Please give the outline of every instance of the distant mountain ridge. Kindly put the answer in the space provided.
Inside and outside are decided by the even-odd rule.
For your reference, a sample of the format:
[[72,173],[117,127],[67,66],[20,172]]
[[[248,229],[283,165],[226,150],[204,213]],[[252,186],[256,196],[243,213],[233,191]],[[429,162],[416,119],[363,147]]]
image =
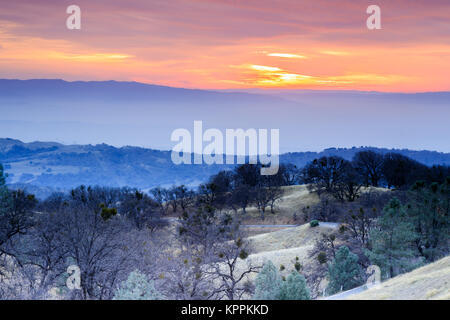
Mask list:
[[280,129],[280,149],[281,153],[302,150],[320,151],[330,146],[343,146],[347,147],[364,145],[381,146],[390,148],[401,147],[417,150],[436,150],[450,152],[448,120],[450,116],[450,92],[401,93],[343,91],[279,90],[231,90],[226,92],[214,90],[188,89],[121,81],[67,81],[55,79],[13,80],[0,79],[0,137],[13,137],[26,141],[51,141],[57,138],[61,142],[74,144],[105,143],[116,146],[134,145],[161,150],[170,150],[173,146],[170,137],[174,130],[180,128],[192,129],[194,120],[202,120],[205,128],[215,128],[221,130],[237,128]]
[[[25,143],[19,140],[0,138],[0,160],[9,176],[7,180],[8,184],[18,187],[26,187],[43,197],[56,190],[65,190],[82,184],[89,185],[98,185],[119,187],[126,186],[146,189],[157,186],[167,186],[183,184],[194,187],[205,181],[212,175],[223,169],[231,169],[232,165],[174,165],[171,160],[171,152],[129,146],[118,148],[106,144],[94,145],[66,145],[54,142],[39,142]],[[370,149],[380,153],[397,152],[430,166],[437,164],[450,165],[450,153],[444,153],[433,151],[420,151],[387,149],[367,147],[353,148],[331,148],[318,152],[298,152],[282,154],[279,159],[283,163],[292,163],[300,167],[316,158],[323,156],[336,155],[350,160],[358,151]]]

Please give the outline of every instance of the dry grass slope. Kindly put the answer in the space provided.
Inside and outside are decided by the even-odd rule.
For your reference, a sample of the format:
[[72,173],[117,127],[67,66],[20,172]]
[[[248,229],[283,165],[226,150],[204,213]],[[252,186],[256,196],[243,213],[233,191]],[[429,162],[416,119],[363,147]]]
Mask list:
[[320,226],[312,228],[309,223],[297,227],[293,227],[273,232],[256,235],[248,238],[253,250],[252,253],[258,253],[272,251],[279,251],[285,249],[304,247],[310,247],[314,245],[315,240],[320,238],[321,234],[326,233],[330,233],[333,229]]
[[[319,239],[323,233],[329,233],[334,230],[330,228],[320,226],[312,228],[308,223],[300,226],[263,234],[252,236],[247,238],[252,249],[252,254],[250,254],[246,261],[239,260],[238,269],[242,268],[249,262],[255,265],[261,265],[266,261],[271,260],[277,268],[284,265],[285,269],[281,274],[287,276],[294,268],[297,256],[300,264],[304,266],[310,263],[312,258],[309,258],[309,252],[313,247],[316,239]],[[248,279],[253,281],[257,274],[253,274]]]
[[398,276],[364,292],[347,297],[353,300],[450,300],[450,255],[436,262],[417,269],[405,274]]
[[[265,220],[263,222],[260,218],[260,213],[256,207],[250,207],[246,209],[247,213],[244,217],[243,223],[248,224],[295,224],[309,221],[309,219],[304,220],[304,215],[302,212],[302,208],[311,207],[319,203],[319,196],[315,193],[309,193],[307,185],[294,185],[292,186],[286,186],[282,187],[284,192],[282,197],[277,203],[275,207],[275,214],[271,214],[270,207],[266,208]],[[371,187],[361,189],[362,192],[375,191],[388,191],[388,189]],[[295,213],[298,217],[296,222],[293,217]],[[243,212],[238,209],[239,214]]]
[[[244,223],[249,224],[285,224],[296,223],[293,219],[294,213],[301,214],[301,209],[308,206],[312,206],[320,201],[317,194],[309,192],[306,185],[295,185],[293,186],[288,186],[282,187],[284,192],[282,197],[275,207],[275,214],[270,214],[270,207],[266,207],[266,218],[263,222],[260,218],[260,213],[256,207],[251,207],[247,208],[247,214],[244,219]],[[240,214],[241,210],[239,210]]]

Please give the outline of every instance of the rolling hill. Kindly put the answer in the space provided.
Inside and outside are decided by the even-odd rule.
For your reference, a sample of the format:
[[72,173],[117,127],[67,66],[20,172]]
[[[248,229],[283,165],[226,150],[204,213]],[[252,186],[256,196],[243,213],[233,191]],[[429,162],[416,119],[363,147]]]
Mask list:
[[450,257],[447,256],[435,262],[388,280],[375,287],[371,288],[364,292],[349,296],[348,299],[353,300],[450,300]]
[[[205,181],[212,175],[223,169],[231,169],[232,165],[176,165],[172,163],[170,156],[171,152],[128,146],[119,148],[104,144],[98,145],[66,145],[54,142],[39,142],[25,143],[19,140],[9,139],[0,139],[0,160],[9,176],[6,182],[16,187],[25,187],[39,196],[43,197],[53,190],[65,190],[82,184],[89,185],[98,185],[118,187],[127,186],[145,189],[157,186],[169,186],[183,184],[193,187]],[[365,148],[337,149],[333,148],[318,152],[303,152],[283,154],[280,159],[282,163],[293,163],[300,167],[318,157],[326,155],[338,155],[350,160],[356,152],[368,149]],[[450,154],[426,151],[394,150],[401,153],[428,165],[437,164],[450,164]],[[369,148],[379,152],[384,153],[392,150],[385,149]]]

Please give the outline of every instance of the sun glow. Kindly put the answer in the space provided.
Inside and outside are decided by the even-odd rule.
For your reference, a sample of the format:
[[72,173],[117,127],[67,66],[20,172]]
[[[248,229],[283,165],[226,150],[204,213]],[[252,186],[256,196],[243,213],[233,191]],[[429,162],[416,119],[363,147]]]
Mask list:
[[357,83],[367,85],[388,84],[400,82],[408,82],[414,80],[404,76],[388,74],[360,73],[349,73],[341,75],[318,75],[316,76],[297,73],[279,67],[258,65],[245,65],[240,67],[248,70],[244,72],[245,76],[241,84],[247,84],[263,87],[307,87],[311,86],[334,87],[347,87]]
[[306,57],[302,55],[293,54],[285,53],[270,53],[266,55],[272,57],[290,58],[297,59],[305,59]]
[[276,67],[265,66],[257,65],[251,65],[251,68],[258,71],[268,72],[283,71],[280,68]]
[[[450,4],[407,6],[411,10],[416,10],[428,23],[418,25],[411,17],[412,13],[399,17],[383,30],[369,31],[361,24],[361,17],[356,18],[354,12],[363,12],[358,4],[354,3],[330,20],[323,16],[322,7],[326,4],[328,13],[342,8],[330,1],[320,2],[299,20],[299,12],[309,0],[285,1],[275,4],[266,1],[246,2],[232,9],[222,1],[217,0],[215,7],[203,1],[194,1],[195,5],[186,0],[177,1],[177,5],[161,6],[158,12],[147,0],[134,0],[135,6],[121,3],[91,5],[88,0],[83,7],[92,19],[83,24],[81,30],[67,30],[62,22],[66,12],[52,6],[35,6],[34,1],[26,0],[22,6],[28,10],[20,10],[12,4],[3,7],[0,19],[0,78],[61,78],[67,80],[106,80],[139,81],[147,83],[188,88],[223,89],[263,87],[392,91],[398,92],[447,91],[450,87],[450,48],[446,23],[438,24],[434,21],[444,21],[450,15]],[[403,8],[405,0],[392,2],[385,0],[398,9]],[[205,9],[208,14],[198,15]],[[403,10],[388,10],[399,13]]]

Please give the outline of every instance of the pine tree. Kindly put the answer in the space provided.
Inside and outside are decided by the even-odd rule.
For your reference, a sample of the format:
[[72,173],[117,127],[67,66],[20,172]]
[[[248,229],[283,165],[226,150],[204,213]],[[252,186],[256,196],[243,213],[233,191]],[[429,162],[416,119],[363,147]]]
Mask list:
[[329,266],[328,274],[329,278],[329,284],[327,290],[328,294],[333,294],[343,290],[348,290],[362,284],[363,281],[362,276],[362,270],[358,262],[358,256],[350,251],[348,247],[342,245],[336,253],[335,258]]
[[117,290],[113,299],[116,300],[158,300],[163,299],[161,295],[154,287],[153,282],[148,280],[147,276],[136,270],[136,271],[130,273],[127,280],[123,282]]
[[278,300],[281,289],[282,283],[282,279],[273,263],[269,260],[270,261],[265,262],[255,281],[255,293],[252,299],[259,300]]
[[310,300],[310,293],[307,287],[305,278],[296,271],[292,271],[285,281],[283,281],[277,269],[270,260],[265,262],[261,271],[258,275],[255,282],[255,293],[252,299],[259,300]]
[[283,281],[280,292],[279,297],[280,300],[310,300],[310,293],[307,287],[305,278],[300,274],[298,272],[292,271],[292,273],[287,277],[286,281]]
[[383,274],[389,277],[393,277],[399,273],[407,271],[413,268],[412,258],[414,258],[413,243],[417,236],[413,225],[407,215],[404,207],[397,198],[393,198],[384,209],[384,215],[378,219],[376,228],[372,229],[370,236],[370,244],[372,249],[366,253],[372,264],[378,265],[381,269]]
[[415,227],[417,234],[417,238],[415,241],[415,245],[419,253],[430,262],[432,262],[441,257],[449,254],[448,242],[450,238],[450,176],[442,184],[434,183],[428,185],[422,181],[417,181],[412,188],[410,193],[412,201],[408,208],[408,215]]

